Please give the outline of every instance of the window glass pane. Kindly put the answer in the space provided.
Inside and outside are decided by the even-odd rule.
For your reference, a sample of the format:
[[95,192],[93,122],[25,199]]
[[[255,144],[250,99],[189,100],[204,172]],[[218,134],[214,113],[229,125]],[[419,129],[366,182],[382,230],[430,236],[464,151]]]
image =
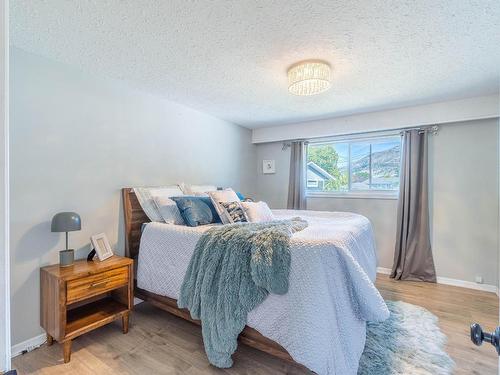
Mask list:
[[307,189],[310,191],[348,191],[348,154],[349,147],[348,143],[329,143],[323,144],[309,145],[307,153]]
[[398,190],[399,186],[400,159],[401,155],[401,139],[398,137],[385,139],[372,143],[372,175],[371,190]]
[[350,144],[351,152],[351,190],[370,190],[370,156],[371,144],[368,142],[356,142]]
[[307,189],[311,192],[327,192],[372,191],[376,190],[395,191],[399,190],[399,181],[401,150],[401,138],[397,136],[366,140],[356,140],[316,144],[309,144],[307,152]]

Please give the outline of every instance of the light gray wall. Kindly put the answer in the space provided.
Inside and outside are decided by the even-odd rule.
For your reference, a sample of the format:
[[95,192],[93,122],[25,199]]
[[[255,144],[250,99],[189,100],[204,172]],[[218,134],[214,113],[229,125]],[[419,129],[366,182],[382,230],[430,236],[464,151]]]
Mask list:
[[[491,119],[441,125],[438,135],[430,138],[429,160],[430,174],[430,212],[432,228],[432,245],[438,276],[470,281],[474,281],[476,275],[482,276],[486,284],[497,285],[498,239],[498,120]],[[378,252],[380,266],[388,268],[392,266],[396,227],[397,200],[322,198],[308,198],[308,209],[316,210],[349,211],[360,213],[369,218],[373,224]],[[256,198],[267,201],[274,208],[285,208],[287,199],[290,150],[282,151],[282,142],[257,144],[257,164],[258,170]],[[263,159],[276,159],[276,174],[263,176],[261,165]]]
[[13,345],[43,332],[39,326],[39,267],[58,262],[58,251],[64,247],[63,235],[50,233],[50,220],[56,212],[72,209],[82,215],[83,231],[70,233],[70,246],[76,248],[78,258],[85,257],[89,249],[89,236],[101,232],[106,233],[117,253],[123,253],[123,232],[120,188],[130,186],[170,184],[183,181],[195,184],[208,183],[224,186],[232,186],[246,194],[253,195],[255,188],[255,146],[251,144],[251,131],[148,94],[133,90],[123,83],[80,73],[76,70],[13,48],[11,67],[11,216]]
[[438,135],[430,139],[429,157],[430,163],[430,185],[431,227],[433,251],[438,275],[463,280],[474,281],[475,276],[482,276],[486,284],[497,285],[498,276],[497,272],[498,222],[498,172],[497,168],[498,152],[498,120],[487,120],[443,126]]

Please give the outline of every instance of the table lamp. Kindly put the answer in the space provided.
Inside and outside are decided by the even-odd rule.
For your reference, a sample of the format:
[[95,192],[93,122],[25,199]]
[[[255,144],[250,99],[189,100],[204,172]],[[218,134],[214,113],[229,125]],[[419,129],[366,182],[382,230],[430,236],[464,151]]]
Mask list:
[[73,212],[60,212],[55,215],[52,219],[51,226],[51,232],[66,232],[66,249],[61,251],[60,252],[60,266],[64,267],[72,265],[74,261],[74,249],[69,249],[68,240],[68,232],[81,230],[81,218],[77,213]]

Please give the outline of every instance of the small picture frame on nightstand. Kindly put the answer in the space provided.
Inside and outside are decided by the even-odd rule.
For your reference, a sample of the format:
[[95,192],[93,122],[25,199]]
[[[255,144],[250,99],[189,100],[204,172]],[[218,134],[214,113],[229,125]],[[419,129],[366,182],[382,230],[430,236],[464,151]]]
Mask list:
[[91,243],[95,250],[98,257],[99,261],[103,261],[113,256],[114,255],[108,240],[105,234],[101,233],[96,235],[91,236]]

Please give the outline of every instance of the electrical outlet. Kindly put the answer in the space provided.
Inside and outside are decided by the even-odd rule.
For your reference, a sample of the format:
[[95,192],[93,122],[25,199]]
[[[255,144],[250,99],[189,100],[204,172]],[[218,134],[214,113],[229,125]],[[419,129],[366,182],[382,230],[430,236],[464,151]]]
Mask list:
[[483,277],[481,276],[476,276],[475,278],[475,282],[479,284],[483,284]]

